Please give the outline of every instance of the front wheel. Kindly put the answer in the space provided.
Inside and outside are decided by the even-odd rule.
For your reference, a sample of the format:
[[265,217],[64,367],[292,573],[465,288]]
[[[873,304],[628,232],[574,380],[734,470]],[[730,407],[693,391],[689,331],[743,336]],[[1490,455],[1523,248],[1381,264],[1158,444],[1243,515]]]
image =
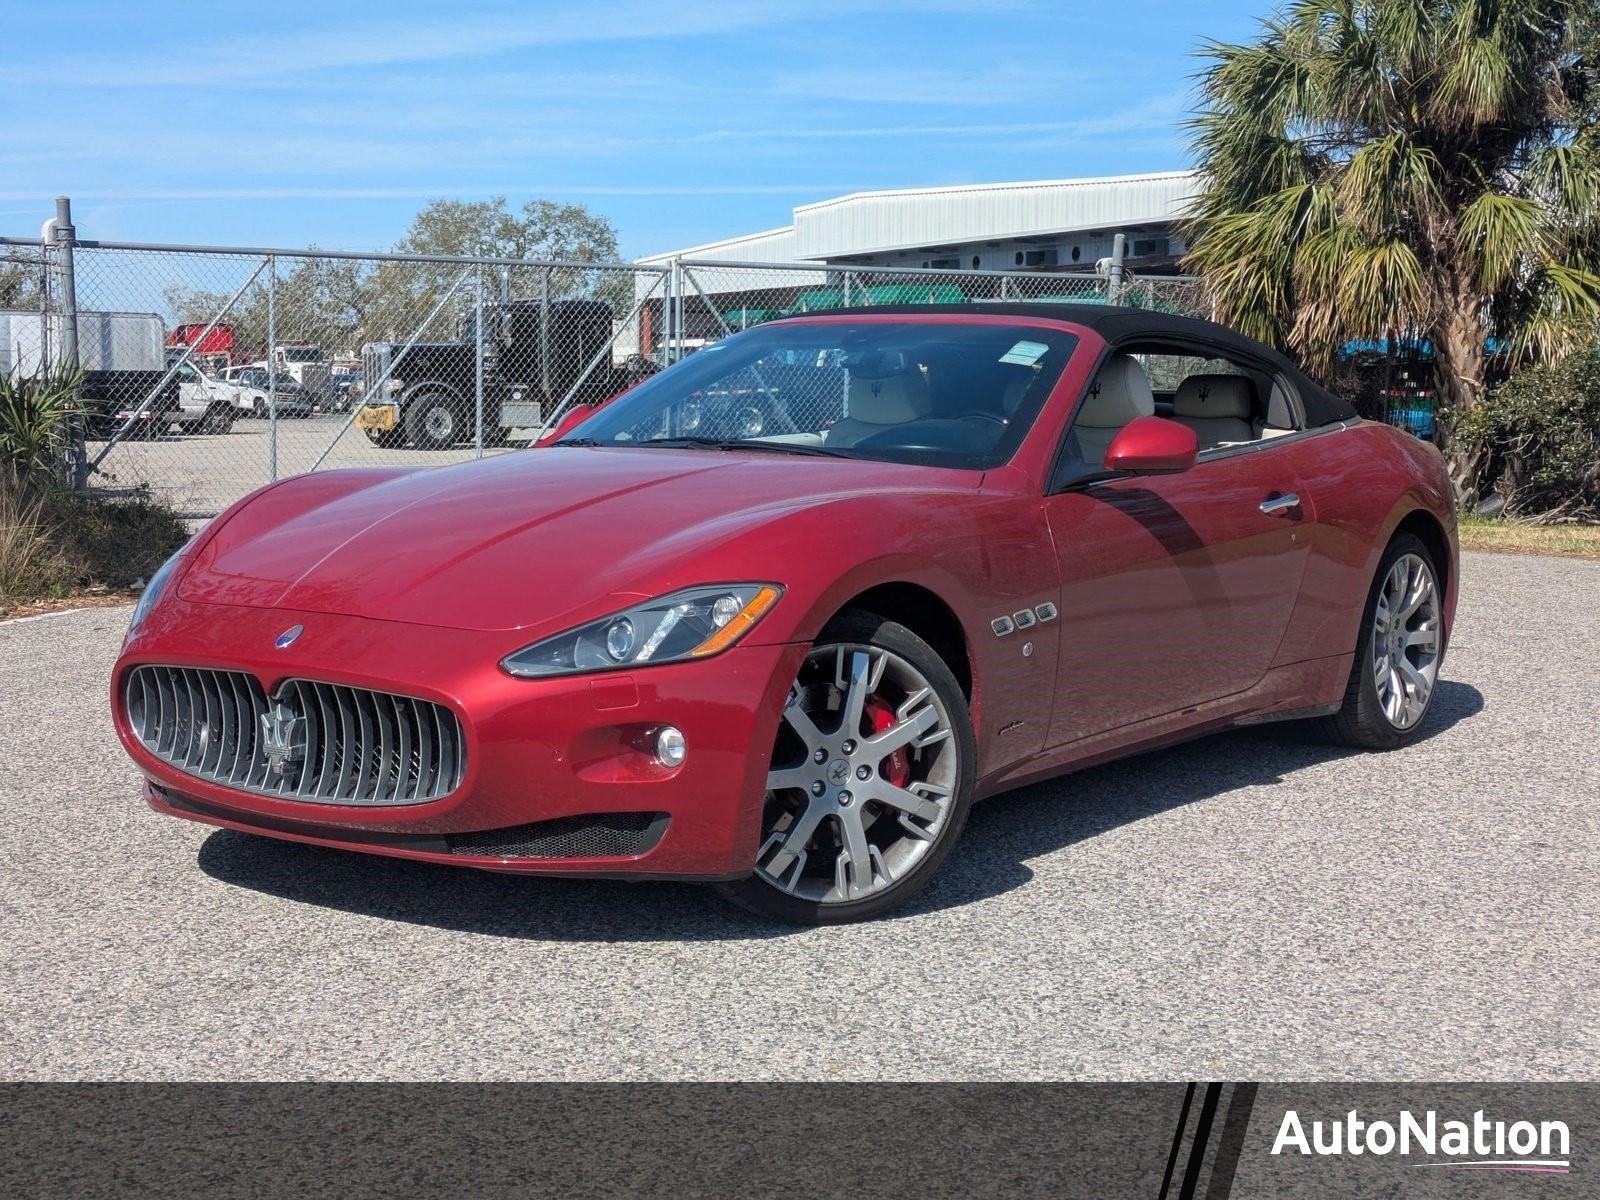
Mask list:
[[975,748],[967,701],[948,666],[930,646],[905,627],[871,614],[850,612],[830,626],[808,654],[790,690],[771,759],[755,873],[722,889],[734,902],[763,916],[797,924],[838,924],[872,918],[904,902],[925,885],[949,853],[966,820],[973,787]]
[[407,437],[418,449],[442,450],[451,448],[458,441],[460,423],[452,397],[440,395],[430,395],[416,398],[407,407],[404,420]]
[[1355,658],[1342,707],[1322,724],[1323,732],[1334,742],[1365,749],[1395,749],[1415,740],[1432,701],[1444,647],[1442,592],[1432,554],[1420,539],[1408,533],[1396,536],[1383,556],[1365,608]]
[[202,426],[203,432],[210,434],[225,434],[231,431],[234,422],[235,412],[231,405],[219,404],[213,406],[208,412]]

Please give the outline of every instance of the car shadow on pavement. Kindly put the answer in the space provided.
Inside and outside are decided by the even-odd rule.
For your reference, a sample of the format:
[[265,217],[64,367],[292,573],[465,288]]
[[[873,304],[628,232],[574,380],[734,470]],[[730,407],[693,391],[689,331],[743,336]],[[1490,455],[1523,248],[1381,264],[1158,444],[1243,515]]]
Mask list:
[[[197,863],[206,874],[223,883],[302,903],[384,919],[491,936],[553,941],[624,942],[763,939],[800,932],[740,912],[700,886],[662,882],[628,882],[508,875],[343,852],[218,829],[201,844]],[[1033,879],[1026,862],[1139,820],[1244,787],[1272,785],[1303,768],[1357,753],[1318,742],[1291,722],[1226,732],[1013,791],[975,806],[960,842],[928,888],[888,919],[901,919],[960,906],[1010,891]],[[1482,710],[1484,696],[1471,685],[1441,680],[1423,737],[1424,742]]]

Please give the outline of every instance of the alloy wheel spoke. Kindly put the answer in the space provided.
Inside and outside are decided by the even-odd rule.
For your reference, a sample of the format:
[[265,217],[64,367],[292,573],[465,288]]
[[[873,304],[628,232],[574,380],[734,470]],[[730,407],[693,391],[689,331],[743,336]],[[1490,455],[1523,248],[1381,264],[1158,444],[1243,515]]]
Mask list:
[[814,776],[814,772],[809,764],[803,763],[796,766],[774,769],[768,772],[767,787],[768,792],[790,789],[807,790]]
[[873,861],[872,848],[867,838],[859,807],[836,814],[842,842],[838,871],[842,894],[849,899],[856,899],[873,891]]
[[880,655],[879,664],[874,664],[872,657],[865,650],[852,650],[846,662],[845,651],[841,647],[836,683],[844,694],[838,735],[849,739],[859,736],[867,699],[875,689],[882,673],[882,664],[887,662]]
[[924,735],[933,731],[939,724],[939,714],[930,706],[922,709],[910,717],[899,721],[883,732],[863,740],[863,746],[869,748],[873,757],[881,759],[914,742],[920,743]]
[[1398,669],[1391,662],[1389,670],[1389,688],[1390,692],[1388,710],[1390,720],[1399,723],[1406,699],[1404,683],[1399,674]]
[[1432,596],[1433,584],[1427,573],[1419,569],[1416,579],[1404,604],[1399,613],[1399,619],[1407,620]]
[[1392,612],[1398,609],[1403,602],[1409,577],[1409,570],[1403,558],[1395,563],[1390,572],[1387,582],[1387,608]]
[[823,746],[826,738],[811,716],[802,705],[798,689],[793,689],[790,694],[782,715],[784,720],[811,752]]
[[1437,628],[1425,626],[1416,630],[1409,631],[1406,635],[1405,644],[1407,648],[1418,647],[1429,653],[1436,653],[1439,642],[1439,632]]
[[1410,686],[1416,699],[1424,702],[1431,688],[1431,682],[1423,672],[1402,654],[1397,660],[1396,664],[1403,678]]
[[930,825],[942,815],[943,807],[938,801],[918,794],[914,791],[879,780],[869,793],[870,798]]
[[775,832],[763,847],[763,853],[776,842],[774,854],[763,863],[768,872],[774,876],[780,876],[797,859],[804,856],[826,810],[822,805],[811,802],[795,819],[788,829]]

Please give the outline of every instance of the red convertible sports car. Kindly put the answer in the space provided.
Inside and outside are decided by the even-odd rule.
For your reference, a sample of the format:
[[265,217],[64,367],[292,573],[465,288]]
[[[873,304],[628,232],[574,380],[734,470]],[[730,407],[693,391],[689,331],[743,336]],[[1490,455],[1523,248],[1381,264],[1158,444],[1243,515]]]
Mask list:
[[513,872],[709,880],[769,918],[838,923],[879,914],[918,891],[950,852],[974,800],[1086,765],[1231,725],[1303,717],[1345,744],[1385,750],[1415,739],[1427,713],[1456,606],[1457,542],[1451,486],[1432,446],[1357,416],[1274,351],[1206,322],[1122,308],[1014,304],[848,310],[776,321],[714,343],[600,408],[552,446],[434,470],[348,470],[289,478],[224,512],[158,573],[139,602],[110,688],[116,726],[157,811],[257,834],[367,852]]

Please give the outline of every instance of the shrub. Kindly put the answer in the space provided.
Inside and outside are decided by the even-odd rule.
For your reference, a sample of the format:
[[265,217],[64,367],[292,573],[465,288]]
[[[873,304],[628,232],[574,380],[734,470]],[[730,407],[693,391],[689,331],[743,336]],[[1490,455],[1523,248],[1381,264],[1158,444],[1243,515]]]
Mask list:
[[1482,446],[1489,458],[1487,477],[1496,480],[1495,489],[1504,499],[1507,513],[1547,522],[1600,519],[1600,351],[1587,351],[1550,366],[1524,366],[1489,394],[1485,401],[1463,417],[1460,434]]
[[0,375],[0,477],[26,486],[58,474],[66,448],[72,420],[83,412],[78,393],[81,375],[57,370],[20,378],[8,374]]
[[140,488],[118,497],[53,489],[46,496],[44,509],[54,542],[73,572],[78,586],[131,587],[144,581],[190,537],[182,517],[155,498],[148,489]]
[[85,588],[127,589],[142,582],[189,537],[183,519],[144,490],[116,497],[72,492],[54,484],[25,489],[14,482],[0,481],[0,610],[19,604],[62,597]]
[[26,496],[21,488],[0,478],[0,612],[10,603],[63,595],[71,586],[73,573],[60,549],[51,538],[44,512],[44,498],[38,495]]

